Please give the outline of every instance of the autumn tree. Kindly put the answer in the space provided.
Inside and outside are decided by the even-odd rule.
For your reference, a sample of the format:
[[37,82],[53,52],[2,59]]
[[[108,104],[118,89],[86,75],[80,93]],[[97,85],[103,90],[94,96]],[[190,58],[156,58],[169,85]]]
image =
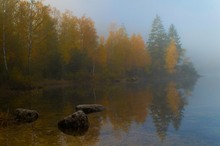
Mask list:
[[93,20],[90,18],[88,18],[84,16],[78,19],[79,31],[80,39],[79,37],[80,48],[85,56],[84,60],[85,62],[84,66],[94,75],[95,67],[95,51],[97,48],[97,35]]
[[99,44],[98,45],[96,58],[97,62],[96,60],[97,64],[99,64],[101,66],[106,66],[107,62],[107,51],[105,45],[105,38],[102,36],[100,36],[99,40]]
[[59,33],[59,47],[62,59],[65,64],[69,63],[71,59],[71,54],[72,54],[74,49],[79,49],[79,33],[77,21],[77,17],[73,16],[70,11],[66,11],[66,12],[62,14],[62,15]]
[[181,43],[180,38],[174,25],[172,23],[169,28],[168,33],[169,42],[171,42],[173,39],[174,41],[179,55],[178,58],[178,63],[182,62],[183,60],[185,51],[182,47]]
[[35,33],[42,22],[43,21],[41,16],[44,12],[43,5],[41,2],[35,2],[35,0],[31,0],[31,2],[29,3],[27,3],[28,10],[27,14],[28,12],[28,19],[27,17],[28,22],[28,26],[27,27],[28,31],[26,32],[28,32],[27,36],[28,44],[27,42],[28,53],[27,74],[30,75],[31,58],[33,46],[34,36]]
[[110,29],[109,35],[106,42],[106,46],[108,54],[108,66],[111,71],[114,75],[120,76],[124,76],[127,70],[128,70],[127,66],[128,52],[130,45],[129,38],[124,27],[119,27],[121,28],[115,28],[111,30]]
[[[44,4],[40,1],[31,0],[30,2],[28,1],[20,1],[15,13],[16,18],[14,21],[15,26],[16,30],[15,30],[14,34],[16,34],[17,39],[19,43],[18,43],[20,48],[18,49],[17,47],[18,52],[21,53],[25,59],[26,59],[26,62],[25,63],[27,67],[26,71],[28,75],[30,75],[30,71],[32,56],[32,52],[34,48],[36,49],[37,47],[35,46],[36,40],[42,39],[37,35],[37,34],[42,26],[43,21],[45,20],[43,16],[44,16],[47,10],[47,7],[43,5]],[[25,56],[23,55],[27,56],[28,57],[24,57]],[[21,52],[22,52],[24,53],[22,54]],[[23,51],[26,50],[28,51]]]
[[168,73],[172,74],[173,73],[176,71],[176,66],[178,62],[178,59],[179,55],[177,50],[176,45],[174,40],[171,40],[171,41],[167,49],[166,48],[165,59],[165,67]]
[[145,75],[150,70],[152,74],[159,75],[166,71],[171,74],[177,70],[177,74],[184,73],[187,77],[192,74],[196,75],[195,69],[189,64],[184,63],[184,51],[181,47],[180,39],[174,26],[170,25],[168,36],[165,31],[159,16],[154,19],[150,35],[146,45],[143,40],[142,36],[134,34],[129,36],[124,26],[118,28],[113,25],[105,42],[103,37],[98,38],[94,22],[91,18],[85,16],[79,17],[74,16],[71,12],[67,11],[61,14],[49,6],[44,5],[41,0],[0,0],[0,40],[2,51],[0,51],[0,70],[2,77],[1,79],[5,79],[7,73],[8,79],[23,80],[28,79],[28,81],[34,77],[37,79],[48,78],[54,78],[58,79],[62,78],[71,79],[90,79],[99,75],[114,78]]
[[3,63],[2,65],[4,66],[4,71],[8,72],[12,55],[11,53],[15,46],[13,45],[13,41],[15,41],[14,29],[15,23],[14,25],[15,18],[15,14],[18,1],[16,0],[0,0],[1,5],[0,6],[0,29],[1,27],[0,31],[2,35],[1,35],[0,39],[2,51],[1,57],[0,57]]
[[100,36],[99,39],[99,41],[97,49],[95,53],[95,59],[96,69],[97,67],[99,74],[100,72],[102,73],[106,71],[107,67],[107,50],[105,44],[105,38],[102,36]]
[[149,67],[151,63],[151,58],[148,50],[145,46],[145,43],[141,35],[139,33],[138,35],[132,34],[132,35],[130,39],[130,45],[131,47],[129,49],[128,61],[130,68],[130,70],[133,72],[137,72],[134,74],[138,74],[138,72],[142,70],[142,72],[148,68],[150,68]]
[[67,11],[63,13],[60,20],[59,35],[59,51],[61,56],[62,64],[62,75],[66,76],[67,72],[71,71],[73,72],[74,71],[75,72],[79,70],[81,65],[81,61],[79,57],[81,57],[80,47],[80,43],[79,40],[80,36],[78,26],[78,19],[75,15],[74,17],[70,11]]
[[33,50],[32,57],[33,55],[34,72],[39,74],[40,77],[47,78],[60,78],[61,68],[61,59],[58,48],[58,33],[56,27],[57,29],[58,18],[52,17],[53,10],[52,9],[48,7],[44,7],[44,12],[41,17],[43,21],[37,30],[35,34],[36,37]]
[[157,15],[152,24],[151,32],[150,32],[148,41],[147,42],[150,54],[152,58],[152,67],[154,71],[158,72],[164,69],[165,60],[164,58],[165,50],[167,46],[168,40],[168,38],[161,20],[159,16]]

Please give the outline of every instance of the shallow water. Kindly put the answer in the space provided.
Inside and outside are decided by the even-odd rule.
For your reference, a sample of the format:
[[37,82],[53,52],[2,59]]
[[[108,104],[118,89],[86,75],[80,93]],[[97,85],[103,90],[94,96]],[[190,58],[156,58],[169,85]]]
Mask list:
[[[40,114],[39,119],[35,122],[30,124],[10,125],[6,127],[0,127],[0,144],[7,146],[18,145],[27,146],[32,145],[41,146],[48,145],[61,146],[98,145],[103,146],[156,145],[213,145],[220,145],[220,92],[219,88],[220,82],[220,78],[208,77],[204,77],[199,79],[196,85],[194,81],[181,83],[172,81],[168,81],[153,83],[120,83],[109,85],[97,85],[93,86],[85,85],[49,88],[40,90],[36,90],[28,92],[2,92],[0,100],[0,110],[3,114],[8,111],[12,111],[18,107],[38,110]],[[86,104],[89,103],[95,103],[104,105],[106,107],[105,111],[88,115],[90,126],[88,132],[83,136],[76,137],[62,133],[57,127],[57,122],[75,111],[75,106],[79,104]]]

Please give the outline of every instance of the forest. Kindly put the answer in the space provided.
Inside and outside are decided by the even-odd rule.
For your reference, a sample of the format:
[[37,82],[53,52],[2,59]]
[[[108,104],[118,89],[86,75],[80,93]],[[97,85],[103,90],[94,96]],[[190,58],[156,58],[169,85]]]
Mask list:
[[56,9],[48,5],[44,5],[42,1],[6,0],[0,0],[0,42],[1,46],[0,57],[0,86],[15,86],[28,85],[34,82],[43,80],[100,81],[113,81],[119,79],[137,79],[141,78],[148,79],[163,78],[188,79],[197,77],[198,75],[191,61],[185,54],[185,49],[183,48],[175,26],[171,24],[168,30],[165,30],[161,18],[157,15],[153,21],[151,31],[148,36],[148,40],[144,40],[140,34],[128,34],[124,26],[118,27],[114,24],[110,24],[108,36],[98,36],[94,22],[90,17],[84,16],[80,17],[74,16],[72,12],[68,11],[62,13]]

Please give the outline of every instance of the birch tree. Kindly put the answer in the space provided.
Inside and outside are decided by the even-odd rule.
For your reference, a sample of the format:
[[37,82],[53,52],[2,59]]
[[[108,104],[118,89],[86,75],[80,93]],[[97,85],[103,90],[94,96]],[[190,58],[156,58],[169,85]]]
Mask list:
[[5,30],[6,32],[5,28],[6,22],[5,23],[6,11],[6,3],[7,5],[6,0],[3,0],[2,3],[2,46],[3,56],[5,71],[8,72],[7,58],[6,55],[6,33]]
[[2,35],[1,39],[2,47],[3,60],[4,64],[4,69],[7,73],[8,71],[8,48],[7,43],[9,40],[9,36],[10,38],[12,34],[13,35],[12,31],[13,29],[13,25],[14,17],[16,6],[18,2],[17,0],[0,0],[0,5],[1,23],[1,29]]
[[150,55],[148,51],[148,49],[146,49],[145,43],[141,35],[139,34],[137,35],[133,34],[130,39],[130,44],[131,46],[129,56],[131,56],[130,61],[130,65],[132,66],[131,69],[136,71],[145,69],[149,68],[149,67],[151,63],[151,59]]
[[[86,58],[83,58],[87,60],[85,60],[85,64],[87,64],[86,68],[89,68],[89,71],[93,70],[92,71],[92,75],[94,75],[95,69],[95,52],[97,48],[98,44],[97,39],[98,38],[94,24],[93,20],[90,18],[84,16],[79,19],[78,20],[80,36],[80,48],[81,48],[83,53],[86,54]],[[93,69],[90,69],[91,68]]]
[[28,15],[29,13],[28,20],[28,28],[27,41],[28,57],[28,63],[27,72],[29,76],[30,74],[31,58],[32,53],[33,45],[35,34],[38,30],[38,29],[41,25],[44,20],[43,18],[44,18],[43,16],[45,12],[44,6],[43,6],[42,2],[33,0],[31,0],[30,3],[27,3],[28,9]]

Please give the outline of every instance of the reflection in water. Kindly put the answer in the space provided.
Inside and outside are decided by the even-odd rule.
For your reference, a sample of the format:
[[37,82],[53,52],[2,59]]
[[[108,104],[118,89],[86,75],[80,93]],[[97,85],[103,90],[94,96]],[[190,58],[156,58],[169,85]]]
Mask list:
[[108,95],[107,95],[100,101],[104,106],[109,108],[110,109],[106,111],[106,115],[110,121],[113,127],[115,135],[120,137],[120,134],[121,130],[125,132],[128,132],[132,122],[136,122],[140,124],[144,123],[148,114],[148,112],[147,108],[150,106],[152,98],[152,94],[151,90],[147,87],[139,88],[133,88],[128,86],[120,87],[120,88],[116,86],[114,87],[108,91]]
[[[75,87],[55,88],[16,93],[14,92],[2,93],[0,99],[0,112],[7,112],[8,109],[13,110],[18,107],[32,109],[36,109],[39,113],[39,119],[32,124],[28,124],[8,127],[4,128],[0,126],[0,143],[4,145],[67,145],[94,145],[102,143],[102,138],[109,135],[119,139],[125,134],[130,132],[131,128],[136,125],[140,127],[148,122],[151,118],[155,126],[158,137],[163,141],[166,137],[168,128],[171,124],[175,130],[179,129],[184,112],[184,108],[187,104],[187,97],[193,89],[195,82],[184,82],[165,81],[155,84],[136,84],[132,83],[126,84],[121,83],[107,86],[95,86],[83,85]],[[69,136],[61,132],[57,127],[57,122],[64,117],[64,116],[74,112],[77,104],[90,104],[92,103],[101,104],[107,108],[104,112],[88,115],[90,126],[89,130],[84,136],[78,137]],[[152,128],[150,132],[154,132]],[[112,137],[108,140],[114,139]]]
[[185,98],[181,96],[180,90],[177,89],[177,87],[176,83],[172,82],[168,82],[170,83],[159,85],[161,86],[157,86],[157,88],[154,88],[154,96],[151,107],[150,108],[152,117],[157,130],[158,135],[162,140],[165,138],[168,127],[170,123],[172,123],[175,129],[178,130],[183,114],[183,110],[184,106],[186,103]]

